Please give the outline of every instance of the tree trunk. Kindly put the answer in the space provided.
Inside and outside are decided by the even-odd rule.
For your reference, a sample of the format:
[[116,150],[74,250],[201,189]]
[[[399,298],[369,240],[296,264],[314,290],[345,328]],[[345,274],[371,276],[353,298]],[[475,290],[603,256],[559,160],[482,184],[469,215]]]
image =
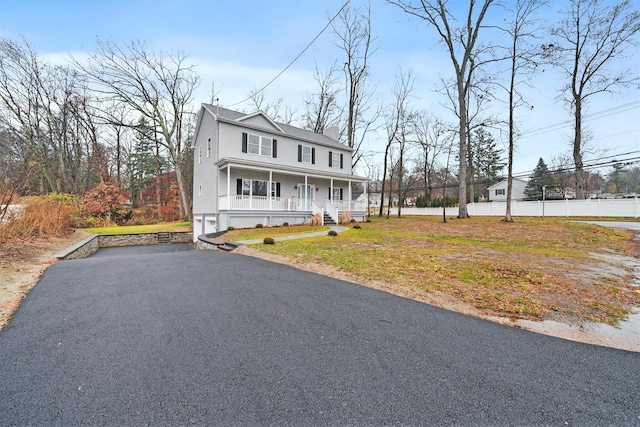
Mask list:
[[581,142],[582,144],[581,135],[581,125],[582,121],[581,114],[581,100],[579,96],[575,96],[575,128],[573,148],[573,156],[575,167],[576,193],[576,199],[581,200],[586,198],[585,189],[585,182],[584,175]]
[[463,80],[465,76],[461,73],[458,73],[457,79],[458,93],[458,100],[460,108],[459,115],[459,138],[460,142],[459,151],[459,169],[458,173],[459,179],[459,193],[458,197],[459,203],[459,207],[458,218],[463,219],[469,217],[467,209],[467,203],[466,199],[467,195],[466,189],[467,177],[467,164],[466,160],[467,152],[467,140],[466,125],[467,109],[465,95],[464,84]]

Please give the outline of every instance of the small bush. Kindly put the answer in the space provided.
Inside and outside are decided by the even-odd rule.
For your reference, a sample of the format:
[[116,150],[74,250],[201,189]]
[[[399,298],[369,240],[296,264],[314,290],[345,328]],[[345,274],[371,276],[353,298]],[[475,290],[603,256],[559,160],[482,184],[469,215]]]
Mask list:
[[261,223],[257,224],[256,224],[255,228],[263,228],[263,224],[259,224]]
[[264,244],[268,244],[272,245],[275,244],[275,240],[274,239],[270,237],[265,237],[263,241]]
[[354,224],[352,228],[357,229],[361,229],[361,226],[358,224]]
[[235,228],[232,226],[228,226],[227,231],[233,231]]
[[282,226],[287,227],[289,226],[289,223],[288,222],[284,222],[282,225]]
[[338,234],[335,230],[331,230],[328,232],[328,236],[330,236],[334,237],[338,235]]
[[355,223],[356,221],[356,220],[352,218],[350,221],[350,222]]
[[366,220],[367,223],[371,223],[371,220],[369,219]]

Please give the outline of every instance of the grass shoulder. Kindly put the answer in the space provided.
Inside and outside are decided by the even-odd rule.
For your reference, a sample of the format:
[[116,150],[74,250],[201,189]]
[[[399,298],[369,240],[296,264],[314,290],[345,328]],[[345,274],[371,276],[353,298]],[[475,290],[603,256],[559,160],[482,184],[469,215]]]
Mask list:
[[[640,306],[640,295],[633,286],[631,267],[623,265],[625,258],[637,253],[638,245],[632,232],[559,219],[519,218],[513,223],[502,222],[499,218],[475,217],[463,220],[452,218],[445,224],[440,218],[428,217],[379,218],[373,216],[370,223],[361,223],[361,229],[351,229],[334,238],[327,237],[280,242],[276,245],[255,245],[258,250],[304,262],[320,264],[349,273],[366,281],[380,281],[403,289],[413,288],[428,292],[443,292],[490,314],[521,319],[557,319],[569,317],[615,324],[627,314],[630,308]],[[618,266],[602,259],[599,254],[615,255],[620,261]]]

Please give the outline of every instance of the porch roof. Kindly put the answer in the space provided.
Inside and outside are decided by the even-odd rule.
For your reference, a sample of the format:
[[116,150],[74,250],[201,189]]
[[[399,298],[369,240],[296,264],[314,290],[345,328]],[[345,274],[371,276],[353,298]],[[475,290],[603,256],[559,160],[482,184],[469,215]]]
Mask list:
[[303,175],[309,177],[328,179],[333,179],[363,183],[367,181],[367,178],[353,175],[336,173],[324,173],[320,171],[309,169],[279,165],[266,164],[261,162],[251,160],[234,158],[223,158],[214,163],[218,168],[223,169],[227,166],[251,170],[255,170],[269,172],[269,171],[289,175]]

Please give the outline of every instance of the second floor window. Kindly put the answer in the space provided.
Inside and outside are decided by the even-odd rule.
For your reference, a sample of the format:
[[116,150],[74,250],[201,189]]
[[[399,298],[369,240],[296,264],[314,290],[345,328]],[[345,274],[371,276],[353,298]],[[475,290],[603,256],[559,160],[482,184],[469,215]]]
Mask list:
[[329,151],[329,167],[338,168],[342,168],[343,166],[342,162],[343,160],[343,156],[341,153]]
[[243,133],[242,146],[242,152],[269,157],[277,157],[277,140],[271,138],[258,136],[258,135]]
[[298,145],[298,162],[310,164],[315,164],[315,148],[309,146],[303,145]]

